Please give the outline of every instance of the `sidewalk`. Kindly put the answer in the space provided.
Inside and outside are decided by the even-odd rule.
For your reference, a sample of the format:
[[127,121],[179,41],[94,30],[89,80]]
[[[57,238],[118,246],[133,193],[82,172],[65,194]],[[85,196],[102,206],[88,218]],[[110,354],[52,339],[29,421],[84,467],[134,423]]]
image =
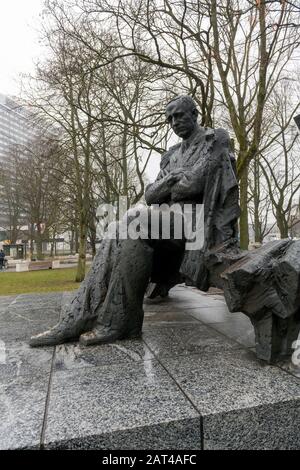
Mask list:
[[300,378],[290,372],[286,363],[280,366],[268,366],[257,360],[254,351],[254,337],[251,323],[244,314],[228,312],[224,299],[219,295],[206,295],[195,289],[178,286],[171,291],[170,299],[160,304],[145,304],[145,319],[142,339],[86,348],[74,344],[34,349],[29,348],[28,341],[31,335],[43,331],[57,322],[62,303],[68,302],[72,293],[30,294],[0,298],[0,378],[1,396],[0,449],[43,448],[72,449],[300,449]]

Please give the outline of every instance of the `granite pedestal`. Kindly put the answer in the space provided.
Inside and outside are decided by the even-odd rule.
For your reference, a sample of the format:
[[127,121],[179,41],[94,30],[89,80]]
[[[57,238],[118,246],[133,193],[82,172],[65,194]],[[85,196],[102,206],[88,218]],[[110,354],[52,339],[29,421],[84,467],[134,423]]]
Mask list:
[[258,361],[255,356],[253,327],[245,315],[229,313],[222,295],[209,295],[192,288],[178,286],[170,291],[170,298],[162,303],[145,304],[145,318],[142,338],[138,340],[125,340],[109,345],[85,347],[70,343],[61,346],[32,349],[28,346],[29,337],[54,325],[59,317],[62,303],[68,302],[71,294],[61,293],[0,297],[0,408],[1,412],[0,431],[0,449],[232,449],[300,449],[300,369],[288,363],[270,366]]

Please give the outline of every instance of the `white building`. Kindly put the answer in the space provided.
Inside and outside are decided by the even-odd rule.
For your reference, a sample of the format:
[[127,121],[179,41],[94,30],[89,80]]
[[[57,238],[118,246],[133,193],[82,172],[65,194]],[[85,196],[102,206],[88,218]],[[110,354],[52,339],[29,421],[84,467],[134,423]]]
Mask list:
[[[21,103],[16,100],[2,94],[0,94],[0,170],[6,167],[9,161],[9,157],[13,149],[14,148],[19,145],[26,146],[35,135],[30,119],[30,114]],[[0,225],[7,226],[6,206],[0,201]]]
[[0,93],[0,164],[5,164],[5,160],[7,159],[11,149],[15,145],[26,145],[35,137],[36,133],[32,125],[29,111],[21,104],[14,99],[12,99]]
[[[36,126],[33,121],[33,113],[20,99],[9,97],[0,93],[0,171],[9,163],[9,159],[16,146],[21,146],[22,150],[21,154],[25,155],[24,148],[30,148],[31,142],[40,137],[41,134],[57,139],[59,132],[56,130],[47,128],[47,131]],[[9,227],[9,223],[7,214],[7,207],[0,198],[0,226],[3,226],[3,231]],[[22,234],[28,231],[28,225],[19,228]],[[58,249],[64,250],[58,243]],[[0,235],[0,244],[3,238]],[[17,243],[22,242],[19,239]]]

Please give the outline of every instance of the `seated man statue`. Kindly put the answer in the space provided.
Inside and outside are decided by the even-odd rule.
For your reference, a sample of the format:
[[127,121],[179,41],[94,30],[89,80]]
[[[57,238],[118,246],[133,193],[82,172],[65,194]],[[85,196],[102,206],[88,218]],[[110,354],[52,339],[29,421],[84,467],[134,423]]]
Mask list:
[[[135,216],[131,215],[117,224],[117,235],[114,239],[107,233],[102,242],[88,274],[70,303],[62,313],[59,323],[50,330],[31,338],[30,346],[53,345],[79,338],[81,344],[87,345],[108,342],[120,339],[137,337],[141,334],[143,319],[143,299],[150,280],[165,292],[180,280],[206,291],[211,283],[205,261],[207,252],[216,246],[227,243],[231,246],[237,246],[236,225],[239,214],[238,199],[238,186],[235,173],[234,159],[230,147],[230,138],[224,129],[212,129],[200,127],[197,122],[198,111],[192,98],[188,96],[179,96],[166,105],[166,117],[173,130],[182,140],[162,156],[160,172],[155,182],[147,186],[145,196],[148,205],[188,205],[194,207],[201,204],[204,210],[204,233],[202,247],[187,251],[185,235],[177,238],[172,231],[169,240],[159,236],[152,237],[151,223],[146,224],[147,237],[132,239],[118,236]],[[173,216],[169,222],[173,226],[175,221]],[[162,212],[158,206],[157,210],[160,217]],[[148,214],[152,211],[145,209]]]

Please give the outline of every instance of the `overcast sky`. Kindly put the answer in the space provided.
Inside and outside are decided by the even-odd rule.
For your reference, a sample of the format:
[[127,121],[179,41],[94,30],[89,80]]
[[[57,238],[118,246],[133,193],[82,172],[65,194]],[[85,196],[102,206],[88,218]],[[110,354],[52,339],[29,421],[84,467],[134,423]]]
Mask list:
[[39,27],[40,19],[39,15],[43,7],[43,0],[0,0],[0,93],[15,95],[20,95],[20,88],[18,76],[21,73],[31,72],[33,68],[33,62],[41,53],[41,48],[38,42],[38,34],[37,30]]

